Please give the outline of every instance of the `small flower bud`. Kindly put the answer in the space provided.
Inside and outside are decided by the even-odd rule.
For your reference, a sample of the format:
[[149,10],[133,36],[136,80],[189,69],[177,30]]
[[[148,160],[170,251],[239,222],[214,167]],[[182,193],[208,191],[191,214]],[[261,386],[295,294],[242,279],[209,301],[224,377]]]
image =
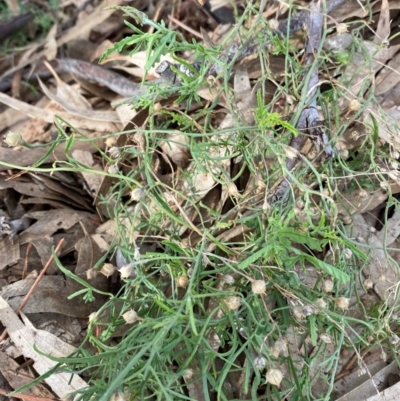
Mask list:
[[237,296],[230,296],[225,299],[225,303],[229,310],[236,311],[241,305],[241,298]]
[[110,263],[105,263],[102,267],[100,271],[101,273],[107,277],[109,277],[114,273],[115,269],[114,265]]
[[298,320],[303,320],[305,317],[303,309],[301,306],[296,306],[292,308],[292,313],[295,319]]
[[361,107],[361,103],[356,99],[352,99],[349,103],[349,110],[352,111],[358,111]]
[[10,147],[16,147],[21,145],[22,143],[22,136],[18,133],[10,131],[9,131],[6,136],[5,139],[5,143]]
[[266,381],[271,384],[276,386],[279,387],[283,378],[283,374],[281,370],[274,368],[270,369],[269,369],[266,374]]
[[132,309],[122,315],[123,318],[127,324],[131,324],[136,322],[137,321],[142,321],[143,319],[138,316],[137,312]]
[[272,355],[276,358],[277,358],[281,355],[283,356],[287,356],[288,352],[288,348],[287,343],[284,339],[278,339],[272,348]]

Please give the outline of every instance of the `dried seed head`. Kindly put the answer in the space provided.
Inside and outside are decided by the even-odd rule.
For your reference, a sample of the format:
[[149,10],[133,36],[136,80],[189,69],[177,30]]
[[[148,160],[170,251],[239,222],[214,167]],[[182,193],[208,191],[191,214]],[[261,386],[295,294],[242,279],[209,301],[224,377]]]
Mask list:
[[385,282],[386,280],[386,276],[383,274],[382,274],[378,277],[378,281],[381,282]]
[[334,299],[334,300],[339,308],[343,310],[348,310],[350,305],[350,299],[345,297],[341,297]]
[[227,274],[223,276],[223,280],[224,280],[226,284],[231,285],[233,285],[235,281],[234,277],[231,275]]
[[9,131],[6,136],[4,142],[10,147],[14,147],[19,146],[23,143],[21,134],[15,132]]
[[89,269],[85,271],[87,280],[91,280],[95,278],[97,275],[97,271],[92,268]]
[[176,278],[176,283],[177,287],[182,288],[186,288],[188,284],[189,281],[187,276],[185,275],[181,275]]
[[237,186],[232,182],[229,182],[228,187],[228,193],[231,197],[236,199],[240,198],[241,195],[239,194]]
[[343,254],[345,259],[349,260],[351,259],[353,255],[352,251],[348,248],[345,248]]
[[121,149],[118,147],[115,146],[111,147],[108,151],[108,152],[112,158],[116,158],[120,157],[121,153]]
[[337,23],[336,30],[338,34],[343,34],[349,31],[348,30],[347,24],[343,23],[339,23],[338,25]]
[[109,399],[109,401],[127,401],[128,399],[124,393],[122,391],[118,390],[119,391],[114,392]]
[[380,183],[380,187],[385,191],[386,191],[390,188],[390,184],[386,181],[381,181]]
[[385,363],[387,359],[387,354],[386,352],[382,350],[381,355],[380,353],[381,358]]
[[365,288],[367,291],[373,288],[374,284],[372,280],[369,278],[368,278],[364,280],[363,284]]
[[395,345],[399,343],[400,339],[400,337],[395,334],[391,336],[389,341],[390,341],[391,344]]
[[314,315],[318,312],[317,311],[312,305],[305,305],[303,308],[303,315],[306,317],[310,317],[308,316]]
[[341,157],[341,158],[345,160],[348,159],[349,155],[349,151],[346,149],[342,149],[342,151],[341,149],[339,153]]
[[241,305],[241,298],[237,296],[230,296],[225,299],[225,303],[229,310],[236,311]]
[[359,197],[365,199],[367,196],[368,198],[368,192],[362,189],[360,190],[359,191]]
[[189,380],[193,377],[194,373],[192,369],[189,368],[187,369],[183,372],[182,377],[185,381],[188,380]]
[[143,188],[135,188],[130,192],[130,196],[131,200],[135,202],[139,202],[143,197],[144,196],[144,192]]
[[117,164],[113,164],[109,166],[107,171],[108,171],[109,174],[117,174],[119,172],[119,168]]
[[134,278],[136,275],[134,271],[134,267],[132,263],[128,263],[120,268],[118,271],[120,272],[120,278],[123,279],[130,278]]
[[367,369],[363,366],[359,368],[357,372],[358,377],[365,375],[367,373]]
[[328,293],[332,292],[333,291],[334,283],[332,279],[326,278],[328,279],[324,279],[322,285],[324,291]]
[[271,209],[271,207],[270,203],[266,200],[265,200],[262,206],[262,210],[265,214],[266,213]]
[[278,20],[274,19],[270,19],[268,22],[269,28],[274,31],[278,29],[279,25],[279,24]]
[[266,365],[267,362],[265,357],[261,355],[259,355],[254,358],[254,365],[255,369],[260,370],[264,369]]
[[320,340],[327,344],[331,344],[332,343],[332,339],[329,334],[325,333],[321,333],[320,336]]
[[89,316],[88,318],[89,322],[94,322],[96,320],[97,316],[97,312],[92,312]]
[[139,317],[136,311],[132,309],[122,315],[123,318],[127,324],[132,324],[138,321],[142,321],[143,319]]
[[113,146],[117,143],[117,138],[115,137],[108,137],[105,141],[105,145],[107,148],[111,148]]
[[299,306],[296,306],[292,308],[292,313],[295,319],[298,320],[303,320],[305,317],[303,310],[303,307]]
[[266,381],[271,384],[276,386],[279,387],[283,378],[283,374],[281,370],[280,369],[272,368],[273,369],[269,369],[266,374]]
[[266,284],[263,280],[256,280],[252,281],[252,289],[253,293],[258,294],[265,294]]
[[358,111],[361,107],[361,103],[356,99],[352,99],[349,103],[349,110],[352,111]]
[[109,277],[114,273],[115,269],[116,269],[114,265],[110,263],[105,263],[102,267],[100,271],[101,273],[107,277]]
[[327,304],[323,298],[319,298],[314,301],[314,302],[317,307],[324,308],[328,305]]
[[288,348],[287,343],[284,339],[278,339],[275,343],[272,349],[272,355],[276,358],[278,358],[280,355],[287,356],[288,352]]
[[296,203],[296,207],[300,209],[304,209],[305,204],[303,200],[299,199]]

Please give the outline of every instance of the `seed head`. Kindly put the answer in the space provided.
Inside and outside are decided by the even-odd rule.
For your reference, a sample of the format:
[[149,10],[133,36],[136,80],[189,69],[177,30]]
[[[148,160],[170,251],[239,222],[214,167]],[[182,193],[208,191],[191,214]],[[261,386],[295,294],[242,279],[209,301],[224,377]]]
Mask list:
[[5,143],[10,147],[16,147],[21,145],[23,141],[22,142],[22,138],[21,134],[15,132],[9,131],[6,136],[5,139]]
[[253,293],[258,294],[265,294],[265,290],[266,284],[263,280],[255,280],[253,281],[252,282],[252,289]]
[[265,357],[261,355],[259,355],[254,358],[254,366],[257,370],[261,370],[265,368],[267,362]]
[[325,333],[321,333],[320,336],[320,340],[327,344],[331,344],[332,343],[332,339],[329,334]]
[[271,384],[276,386],[279,387],[283,378],[283,374],[281,370],[276,368],[272,368],[268,370],[266,374],[266,381]]
[[136,311],[132,309],[122,315],[123,318],[127,324],[132,324],[138,321],[142,321],[143,319],[139,317]]
[[226,284],[233,285],[235,281],[234,277],[231,275],[227,274],[223,276],[223,280],[224,280]]
[[363,284],[365,288],[367,291],[373,288],[374,284],[372,280],[369,278],[368,278],[364,280]]
[[108,150],[108,154],[109,153],[111,157],[116,159],[116,158],[120,157],[121,153],[121,149],[119,147],[113,146]]
[[109,263],[105,263],[102,267],[100,271],[100,272],[108,278],[109,277],[113,274],[115,270],[115,266],[113,264]]
[[334,299],[334,300],[339,308],[343,310],[348,310],[350,305],[350,299],[345,297],[341,297]]
[[241,298],[237,296],[230,296],[225,299],[225,303],[229,310],[236,311],[241,305]]
[[107,171],[108,171],[109,174],[117,174],[119,172],[119,168],[117,164],[113,164],[109,166]]
[[185,275],[181,275],[176,278],[176,283],[177,287],[182,288],[186,288],[188,284],[189,281],[187,276]]
[[348,30],[347,24],[343,23],[339,23],[336,27],[336,30],[338,34],[343,34],[349,31]]
[[332,292],[334,285],[334,281],[328,278],[323,280],[323,290],[328,293]]

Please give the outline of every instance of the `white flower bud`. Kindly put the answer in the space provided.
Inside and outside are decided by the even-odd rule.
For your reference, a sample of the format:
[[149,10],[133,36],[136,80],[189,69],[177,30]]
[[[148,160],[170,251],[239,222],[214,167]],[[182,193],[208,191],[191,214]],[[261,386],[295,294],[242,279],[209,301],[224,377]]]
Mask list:
[[123,318],[127,324],[131,324],[136,322],[137,321],[142,321],[143,319],[138,316],[137,312],[132,309],[122,315]]
[[18,133],[10,131],[9,131],[6,136],[4,142],[10,147],[16,147],[21,145],[23,141],[22,140],[22,136]]
[[241,305],[241,298],[237,296],[230,296],[225,299],[225,303],[229,310],[236,311]]
[[266,381],[271,384],[276,386],[279,387],[283,378],[283,374],[281,370],[274,368],[270,369],[269,369],[266,374]]
[[107,277],[109,277],[114,273],[115,269],[114,265],[110,263],[105,263],[102,267],[100,271],[101,273]]

